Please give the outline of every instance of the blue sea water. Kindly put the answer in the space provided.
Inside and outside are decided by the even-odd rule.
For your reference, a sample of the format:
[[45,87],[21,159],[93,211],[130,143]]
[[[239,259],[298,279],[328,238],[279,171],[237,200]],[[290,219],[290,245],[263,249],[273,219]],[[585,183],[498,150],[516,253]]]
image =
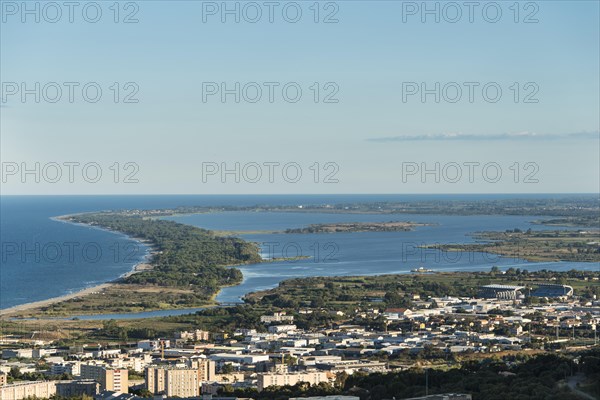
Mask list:
[[[0,240],[2,244],[0,262],[0,309],[59,296],[117,278],[145,259],[148,248],[128,237],[103,230],[56,221],[53,217],[72,213],[133,208],[148,209],[198,205],[288,205],[382,201],[407,201],[441,199],[488,199],[543,196],[539,195],[254,195],[244,196],[204,195],[156,196],[0,196]],[[210,229],[229,230],[279,230],[323,222],[404,220],[437,223],[433,226],[420,227],[411,232],[389,232],[304,235],[264,234],[243,235],[246,239],[260,243],[265,258],[303,256],[307,258],[294,261],[265,263],[243,267],[244,281],[241,285],[223,290],[218,299],[225,302],[237,301],[245,293],[275,286],[281,280],[293,277],[327,275],[361,275],[408,272],[412,268],[422,266],[436,270],[488,270],[494,265],[532,270],[545,268],[558,270],[579,269],[598,269],[598,263],[528,263],[516,257],[501,257],[479,253],[455,255],[417,248],[423,244],[467,242],[473,240],[466,234],[482,230],[527,229],[537,217],[489,216],[382,215],[232,212],[172,217],[177,221]],[[534,229],[556,229],[536,225]]]

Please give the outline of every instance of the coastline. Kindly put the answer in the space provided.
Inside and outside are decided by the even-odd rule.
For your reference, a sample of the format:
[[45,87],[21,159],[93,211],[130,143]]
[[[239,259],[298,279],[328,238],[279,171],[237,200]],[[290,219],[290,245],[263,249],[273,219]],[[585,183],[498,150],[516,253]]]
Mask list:
[[17,305],[4,309],[0,309],[0,317],[3,317],[22,312],[49,306],[53,304],[86,296],[88,295],[100,293],[105,290],[116,285],[118,281],[137,273],[151,269],[153,265],[143,262],[135,265],[132,270],[122,275],[115,280],[103,283],[79,290],[75,292],[47,299]]
[[[143,262],[138,262],[130,271],[123,274],[114,280],[110,281],[91,287],[85,288],[73,293],[68,293],[64,295],[11,307],[0,311],[0,316],[25,313],[30,310],[37,314],[38,312],[43,313],[43,310],[35,310],[50,306],[54,304],[86,296],[91,296],[90,301],[97,300],[99,293],[106,295],[104,302],[113,300],[112,295],[117,294],[118,295],[128,293],[130,299],[137,301],[138,292],[150,293],[150,291],[157,292],[163,290],[167,291],[170,289],[158,288],[144,288],[140,290],[134,286],[124,287],[119,284],[119,280],[152,267],[151,265]],[[100,227],[96,225],[77,222],[73,222],[68,218],[85,213],[71,214],[50,218],[58,222],[75,224],[102,230],[135,240],[148,246],[147,255],[150,250],[155,251],[158,249],[151,245],[148,240],[143,239],[130,236],[123,232]],[[162,308],[166,306],[159,304],[147,306],[143,305],[141,311],[165,310],[170,309],[175,310],[179,307],[174,307]],[[212,295],[208,303],[214,303],[222,290],[230,286],[237,286],[237,284],[232,285],[225,285]],[[98,315],[104,312],[97,308],[90,312],[86,311],[85,315]],[[70,308],[60,310],[62,304],[58,310],[51,309],[50,312],[60,313],[65,312],[69,316]],[[135,313],[139,311],[115,311],[115,313]],[[261,263],[277,261],[281,260],[268,260],[263,259]],[[197,306],[202,307],[208,306],[208,304],[202,303]],[[181,306],[181,308],[189,307],[188,305]],[[247,279],[244,276],[242,283]],[[111,302],[106,304],[112,306]],[[181,292],[177,288],[176,291]],[[175,293],[174,289],[171,293]],[[171,306],[175,304],[168,304]]]
[[0,317],[4,317],[13,314],[34,309],[48,306],[60,302],[73,299],[91,294],[98,293],[111,286],[115,283],[104,283],[99,285],[80,290],[74,293],[51,298],[34,302],[26,303],[4,309],[0,309]]
[[105,290],[116,285],[121,280],[143,271],[151,270],[154,266],[150,263],[152,257],[158,250],[147,240],[130,236],[122,232],[114,231],[96,226],[80,223],[70,221],[69,218],[76,215],[84,214],[86,213],[77,213],[75,214],[68,214],[52,217],[50,219],[57,222],[67,223],[101,230],[128,238],[146,247],[143,261],[134,264],[130,270],[120,275],[111,281],[106,282],[89,287],[83,288],[74,292],[46,299],[20,304],[4,309],[0,309],[0,317],[3,317],[48,306],[65,301],[100,293]]
[[96,229],[114,234],[125,237],[129,239],[140,243],[147,247],[146,256],[150,255],[157,250],[153,244],[149,240],[137,237],[132,236],[120,231],[113,230],[94,225],[83,223],[70,221],[69,218],[78,215],[83,215],[88,213],[78,213],[76,214],[67,214],[54,217],[50,217],[51,220],[58,222],[66,223],[78,226],[86,227]]
[[[216,298],[223,287],[219,288],[217,292],[211,295],[207,301],[200,304],[182,304],[165,308],[159,303],[152,306],[143,306],[140,310],[106,311],[97,309],[81,311],[70,309],[69,305],[74,299],[86,303],[97,304],[99,298],[102,303],[111,298],[120,298],[124,297],[135,298],[136,293],[144,295],[167,292],[172,295],[178,295],[182,293],[182,288],[158,287],[147,287],[143,285],[130,285],[126,288],[122,280],[137,273],[154,269],[154,256],[160,252],[158,245],[147,239],[133,236],[118,230],[113,230],[92,224],[72,221],[72,217],[88,213],[79,213],[50,217],[51,220],[100,230],[115,234],[137,242],[145,247],[144,259],[137,262],[131,269],[112,280],[66,294],[42,300],[17,305],[0,310],[0,318],[19,319],[68,319],[80,315],[92,316],[106,314],[134,314],[146,312],[183,309],[188,308],[203,308],[217,306]],[[53,310],[48,314],[48,309],[55,309],[57,305],[62,310],[57,313]],[[67,304],[67,309],[63,308],[62,303]],[[235,286],[236,284],[223,286]],[[238,265],[229,265],[233,267]]]

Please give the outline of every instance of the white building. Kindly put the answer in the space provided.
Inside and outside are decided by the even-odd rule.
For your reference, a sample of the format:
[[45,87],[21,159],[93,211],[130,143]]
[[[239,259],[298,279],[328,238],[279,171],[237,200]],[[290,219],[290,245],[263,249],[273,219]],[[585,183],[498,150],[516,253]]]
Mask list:
[[56,381],[32,381],[30,382],[23,382],[1,386],[0,389],[0,399],[5,400],[20,400],[28,398],[49,398],[56,394]]
[[287,321],[292,322],[294,318],[293,316],[289,316],[284,312],[277,312],[272,315],[264,315],[260,317],[261,322],[266,323],[278,322]]
[[81,362],[76,361],[74,362],[66,362],[53,364],[50,369],[51,374],[54,375],[69,374],[73,376],[80,376],[80,368]]
[[323,382],[329,383],[335,376],[329,373],[323,372],[306,372],[304,373],[266,373],[257,375],[257,383],[258,391],[261,391],[265,388],[271,386],[281,386],[288,385],[292,386],[300,382],[306,382],[313,386]]
[[272,325],[274,326],[269,326],[268,331],[272,333],[285,333],[292,332],[296,331],[297,327],[296,325]]

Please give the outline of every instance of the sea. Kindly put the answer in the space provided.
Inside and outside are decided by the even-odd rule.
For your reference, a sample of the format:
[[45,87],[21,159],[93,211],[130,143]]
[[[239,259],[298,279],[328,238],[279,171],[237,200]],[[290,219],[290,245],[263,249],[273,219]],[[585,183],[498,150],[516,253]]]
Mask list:
[[[241,285],[222,289],[217,299],[224,303],[239,302],[246,293],[275,287],[282,280],[299,277],[368,275],[408,273],[417,268],[439,271],[486,271],[496,266],[503,270],[513,267],[532,271],[543,269],[563,271],[572,269],[598,270],[599,263],[557,262],[527,262],[516,255],[503,257],[487,253],[473,252],[446,253],[422,246],[452,243],[468,243],[476,241],[470,234],[479,231],[515,229],[556,230],[556,227],[531,224],[536,220],[549,217],[531,216],[479,216],[343,214],[276,212],[240,212],[236,211],[166,217],[171,220],[208,229],[255,232],[242,235],[244,239],[258,243],[265,262],[239,267],[245,276]],[[126,196],[0,196],[0,309],[64,295],[117,279],[148,258],[148,246],[124,235],[95,228],[58,221],[55,217],[67,214],[108,210],[173,208],[180,206],[206,206],[301,205],[366,202],[442,200],[478,200],[512,198],[569,197],[565,195],[483,194],[479,195],[148,195]],[[410,221],[429,224],[407,232],[370,232],[306,234],[261,233],[302,227],[316,223],[392,221]],[[193,310],[161,311],[128,315],[108,315],[104,318],[134,318],[182,314]],[[580,229],[579,226],[560,229]]]

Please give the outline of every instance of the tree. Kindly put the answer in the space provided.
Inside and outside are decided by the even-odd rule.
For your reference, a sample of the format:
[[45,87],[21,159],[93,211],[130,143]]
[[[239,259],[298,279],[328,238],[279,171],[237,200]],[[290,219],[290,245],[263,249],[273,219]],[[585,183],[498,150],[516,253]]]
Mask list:
[[12,378],[13,380],[17,380],[22,378],[23,375],[18,367],[15,366],[11,368],[9,374],[9,378]]
[[225,374],[233,373],[235,369],[234,368],[232,364],[226,364],[221,368],[221,372]]
[[339,388],[343,388],[344,387],[349,375],[344,371],[336,373],[336,376],[334,385]]
[[147,398],[151,398],[154,396],[151,392],[144,388],[140,388],[142,389],[138,389],[130,390],[131,395],[132,394],[134,394],[140,397]]

